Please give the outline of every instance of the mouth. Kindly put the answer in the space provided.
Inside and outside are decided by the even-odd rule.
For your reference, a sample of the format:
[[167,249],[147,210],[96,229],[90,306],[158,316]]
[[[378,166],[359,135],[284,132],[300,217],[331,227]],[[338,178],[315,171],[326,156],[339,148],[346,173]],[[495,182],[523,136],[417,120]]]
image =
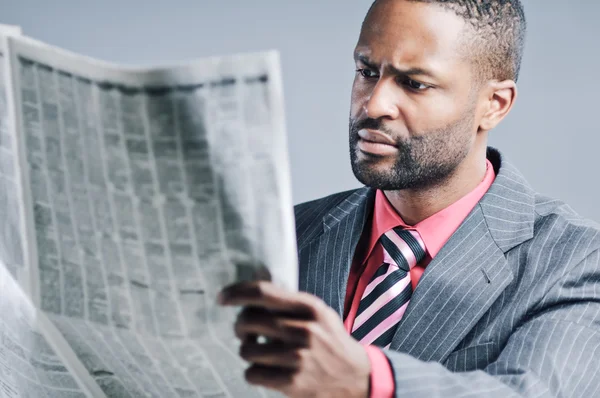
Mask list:
[[368,142],[382,144],[394,147],[397,147],[395,141],[387,135],[380,132],[376,130],[368,129],[362,129],[357,132],[361,140]]
[[398,148],[395,142],[388,136],[375,130],[367,129],[362,129],[358,131],[359,139],[357,145],[358,149],[363,153],[368,155],[383,156],[388,156],[397,153]]

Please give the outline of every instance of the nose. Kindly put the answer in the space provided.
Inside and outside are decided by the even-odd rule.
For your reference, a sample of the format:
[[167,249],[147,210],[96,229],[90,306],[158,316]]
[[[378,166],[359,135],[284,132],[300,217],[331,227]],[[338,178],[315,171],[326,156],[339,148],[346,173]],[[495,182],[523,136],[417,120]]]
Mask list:
[[376,119],[382,118],[395,119],[399,116],[398,101],[398,95],[391,82],[383,79],[380,79],[374,87],[364,105],[364,111],[369,118]]

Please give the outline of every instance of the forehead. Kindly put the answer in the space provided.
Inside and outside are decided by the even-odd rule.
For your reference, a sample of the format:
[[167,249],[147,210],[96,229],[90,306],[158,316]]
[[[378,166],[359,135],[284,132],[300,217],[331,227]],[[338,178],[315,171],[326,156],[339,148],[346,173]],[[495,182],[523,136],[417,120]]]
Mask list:
[[363,55],[376,62],[388,62],[398,66],[403,65],[410,66],[427,67],[431,69],[443,69],[460,60],[459,54],[464,42],[465,21],[453,12],[438,5],[417,1],[395,0],[379,0],[365,20],[356,49],[357,53]]

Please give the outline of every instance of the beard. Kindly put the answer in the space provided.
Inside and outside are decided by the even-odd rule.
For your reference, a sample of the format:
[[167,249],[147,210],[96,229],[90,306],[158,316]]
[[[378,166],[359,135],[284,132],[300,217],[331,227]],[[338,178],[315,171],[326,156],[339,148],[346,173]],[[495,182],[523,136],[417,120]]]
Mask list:
[[440,129],[419,132],[408,138],[402,139],[395,139],[398,150],[391,165],[383,168],[382,163],[389,163],[389,157],[384,157],[373,155],[366,155],[359,158],[359,150],[357,146],[359,140],[358,131],[365,128],[376,130],[393,138],[398,135],[384,126],[381,119],[350,120],[350,158],[354,175],[362,184],[376,189],[388,190],[423,189],[439,185],[448,179],[469,153],[474,137],[471,133],[474,119],[474,111],[468,112],[456,121]]

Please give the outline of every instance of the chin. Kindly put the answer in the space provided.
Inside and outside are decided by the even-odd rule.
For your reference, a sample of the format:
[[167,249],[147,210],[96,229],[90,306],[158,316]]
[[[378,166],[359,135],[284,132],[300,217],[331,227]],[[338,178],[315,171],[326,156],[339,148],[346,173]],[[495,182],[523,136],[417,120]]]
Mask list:
[[352,170],[355,177],[359,182],[366,186],[378,189],[382,187],[382,182],[387,181],[390,179],[392,172],[392,167],[385,164],[379,164],[382,162],[372,161],[362,161],[358,160],[352,164]]

